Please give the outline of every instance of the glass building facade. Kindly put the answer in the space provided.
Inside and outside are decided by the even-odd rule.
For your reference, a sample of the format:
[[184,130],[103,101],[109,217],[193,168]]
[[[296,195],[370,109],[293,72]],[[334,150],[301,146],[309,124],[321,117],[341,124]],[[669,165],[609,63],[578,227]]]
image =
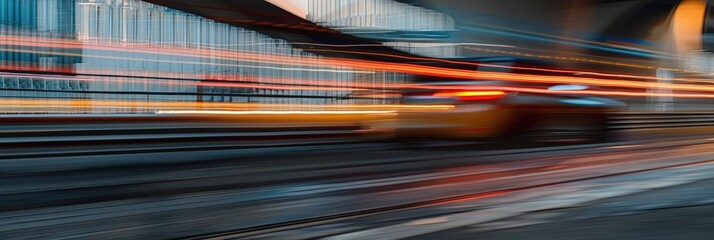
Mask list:
[[338,29],[342,28],[346,29],[355,28],[362,30],[368,29],[383,30],[416,31],[432,30],[437,31],[449,31],[455,29],[455,22],[449,15],[424,8],[389,0],[310,0],[308,3],[308,12],[307,19],[313,22]]
[[[0,99],[84,99],[102,101],[125,101],[137,103],[163,101],[297,104],[376,104],[391,103],[392,98],[378,94],[358,94],[353,86],[360,86],[359,91],[370,90],[381,91],[387,84],[403,82],[404,75],[372,71],[330,64],[328,60],[293,47],[286,41],[271,38],[253,31],[218,22],[169,8],[136,0],[2,0],[0,6]],[[87,106],[88,112],[149,111],[153,109],[101,109]]]
[[419,55],[442,58],[460,57],[462,52],[459,45],[449,44],[451,33],[456,29],[454,19],[449,15],[425,8],[391,0],[308,0],[307,19],[318,24],[347,33],[380,41],[389,47]]

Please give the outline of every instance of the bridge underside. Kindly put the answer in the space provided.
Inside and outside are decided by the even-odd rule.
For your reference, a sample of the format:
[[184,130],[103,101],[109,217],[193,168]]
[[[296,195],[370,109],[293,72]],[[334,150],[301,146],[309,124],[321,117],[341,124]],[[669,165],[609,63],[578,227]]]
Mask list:
[[[457,32],[453,33],[452,41],[511,45],[526,49],[534,49],[556,55],[573,57],[592,56],[614,59],[624,58],[645,63],[655,58],[662,50],[659,43],[668,28],[672,13],[680,0],[646,0],[624,1],[589,0],[559,0],[537,1],[503,0],[498,2],[462,0],[398,0],[404,2],[451,15],[456,21]],[[263,0],[144,0],[208,18],[257,31],[272,37],[286,40],[301,48],[321,55],[398,62],[404,62],[402,58],[387,57],[383,55],[415,56],[389,47],[363,47],[337,48],[313,44],[373,44],[377,41],[357,37],[335,31],[305,20]],[[506,55],[503,51],[491,51],[487,49],[473,49],[464,55],[483,56]],[[570,67],[589,67],[576,64]]]
[[[323,27],[296,16],[278,7],[263,0],[166,0],[143,0],[145,1],[198,15],[214,20],[253,30],[275,38],[286,40],[305,50],[324,56],[345,57],[386,61],[403,61],[402,59],[384,56],[384,54],[393,55],[409,56],[413,55],[387,47],[359,47],[339,48],[338,52],[334,47],[315,45],[315,44],[338,45],[344,45],[379,44],[374,41],[356,37]],[[376,54],[357,54],[353,52],[372,53]]]
[[459,25],[465,26],[476,25],[486,25],[523,30],[572,33],[583,32],[632,38],[650,39],[652,28],[665,22],[681,0],[641,0],[627,1],[605,0],[558,0],[536,1],[502,0],[497,3],[483,1],[457,0],[399,0],[397,1],[413,4],[448,14],[454,17]]

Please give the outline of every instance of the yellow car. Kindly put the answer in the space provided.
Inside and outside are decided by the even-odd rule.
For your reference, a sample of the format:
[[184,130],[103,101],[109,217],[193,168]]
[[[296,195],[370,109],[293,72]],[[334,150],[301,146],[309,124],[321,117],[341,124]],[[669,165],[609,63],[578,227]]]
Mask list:
[[561,92],[570,92],[587,89],[587,86],[573,85],[555,85],[538,92],[524,92],[510,89],[516,89],[503,82],[489,81],[469,81],[457,80],[448,81],[438,78],[421,77],[418,88],[404,89],[400,104],[411,105],[439,105],[452,107],[435,110],[411,110],[399,112],[394,129],[396,136],[401,139],[460,139],[464,140],[483,139],[550,140],[595,140],[600,141],[609,139],[608,122],[608,114],[614,109],[625,105],[621,102],[606,98],[577,95],[558,94]]

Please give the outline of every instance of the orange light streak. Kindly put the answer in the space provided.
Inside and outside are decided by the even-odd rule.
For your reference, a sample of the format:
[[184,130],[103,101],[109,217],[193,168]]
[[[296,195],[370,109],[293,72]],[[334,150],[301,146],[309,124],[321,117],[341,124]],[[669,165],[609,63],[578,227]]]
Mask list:
[[[324,66],[347,66],[360,69],[369,69],[383,71],[433,76],[440,77],[455,78],[477,80],[497,80],[519,82],[583,84],[594,86],[604,86],[630,88],[651,89],[649,88],[680,90],[689,91],[710,92],[714,91],[714,87],[698,85],[676,84],[664,84],[611,79],[606,79],[583,77],[553,76],[545,76],[529,74],[502,73],[492,72],[479,72],[468,70],[463,70],[424,66],[411,64],[389,63],[370,61],[347,59],[321,59],[318,60],[327,64]],[[250,56],[259,59],[269,60],[280,63],[289,62],[296,64],[308,64],[308,63],[295,62],[296,58],[288,56],[265,54],[257,54],[251,53]],[[593,74],[601,76],[629,78],[657,79],[653,77],[613,74],[587,73],[574,71],[556,70],[557,72],[568,73]],[[456,63],[478,65],[477,63],[468,63],[449,61]],[[224,51],[213,51],[212,49],[211,54],[219,53]],[[536,68],[525,68],[531,70],[544,70]],[[231,56],[235,57],[236,53],[233,51]],[[687,80],[685,79],[672,79],[675,80]],[[546,69],[543,71],[552,71]],[[168,49],[161,49],[165,51]]]
[[460,91],[458,92],[442,92],[434,94],[434,96],[439,97],[471,97],[490,96],[500,96],[505,95],[505,92],[501,91]]
[[[55,39],[39,38],[44,41],[48,41],[57,44],[71,46],[78,48],[97,48],[101,50],[112,51],[128,51],[140,53],[169,54],[176,54],[177,56],[194,57],[203,57],[230,60],[234,61],[238,58],[248,61],[257,61],[261,63],[278,63],[288,65],[312,66],[312,64],[305,64],[295,60],[305,60],[293,56],[241,51],[212,49],[208,51],[195,51],[195,49],[190,49],[164,46],[158,47],[129,47],[125,45],[105,46],[87,43],[81,44],[76,41],[72,41],[63,39]],[[491,67],[548,72],[585,75],[615,78],[623,78],[649,80],[657,80],[657,77],[637,75],[615,74],[553,69],[525,67],[517,67],[449,60],[420,57],[410,57],[391,54],[371,53],[343,50],[322,50],[315,50],[315,51],[336,52],[391,57],[419,61],[432,61],[473,66],[487,66]],[[322,66],[338,68],[350,65],[339,65],[330,64],[330,61],[339,61],[348,59],[330,58],[313,59]],[[32,46],[33,41],[37,41],[36,38],[23,37],[12,42]],[[682,78],[673,78],[672,81],[687,81],[702,82],[702,80]],[[0,36],[0,44],[3,44],[3,38],[9,38],[13,40],[14,36]],[[388,64],[390,63],[375,62],[379,64]]]
[[517,92],[532,93],[558,95],[591,95],[604,96],[641,97],[652,97],[663,96],[679,98],[714,98],[714,94],[679,93],[658,93],[638,92],[616,91],[588,90],[566,91],[555,91],[543,89],[519,87],[493,86],[433,86],[413,85],[413,88],[445,90],[499,90],[507,92]]
[[397,113],[393,110],[387,110],[379,111],[375,110],[353,111],[289,111],[228,111],[206,110],[170,110],[168,111],[157,111],[157,114],[185,115],[187,114],[192,115],[196,114],[215,115],[338,115],[361,114],[387,114],[392,115]]
[[580,77],[556,76],[548,76],[528,74],[505,73],[495,72],[486,72],[444,68],[393,63],[388,66],[385,64],[376,64],[369,62],[357,60],[349,60],[351,65],[383,71],[388,71],[393,70],[405,73],[441,77],[478,80],[497,80],[513,82],[547,83],[570,84],[581,84],[593,86],[604,86],[628,88],[653,89],[666,89],[707,92],[714,92],[714,87],[710,86],[687,84],[666,84],[650,82],[637,82],[633,81]]
[[[349,88],[354,88],[358,90],[372,89],[376,89],[375,83],[359,82],[346,82],[342,81],[338,83],[331,79],[314,80],[312,79],[287,78],[268,77],[230,74],[201,74],[186,72],[177,73],[171,72],[147,71],[134,71],[126,74],[134,74],[132,75],[112,75],[107,73],[112,71],[112,69],[94,69],[90,71],[83,70],[80,74],[71,68],[64,68],[56,67],[50,70],[34,66],[4,65],[0,65],[0,71],[42,72],[47,74],[45,78],[57,79],[60,78],[68,78],[65,76],[51,74],[58,74],[85,75],[83,77],[92,77],[87,75],[101,75],[102,77],[121,78],[148,78],[145,76],[153,76],[157,78],[169,78],[163,80],[174,81],[224,81],[229,82],[233,81],[246,82],[252,82],[258,84],[270,84],[295,85],[325,87],[336,87],[348,89]],[[386,88],[398,88],[402,86],[401,84],[386,84]],[[43,75],[31,74],[24,74],[26,77],[38,77]],[[385,85],[380,83],[378,88],[383,90]],[[17,72],[18,76],[22,74]]]
[[166,101],[146,101],[112,100],[98,100],[80,99],[76,100],[62,99],[0,99],[0,109],[17,107],[28,108],[90,108],[94,107],[107,108],[123,108],[127,109],[138,108],[165,110],[189,111],[192,110],[211,110],[218,111],[222,110],[231,111],[273,111],[260,109],[302,109],[305,111],[328,111],[332,112],[343,111],[390,111],[416,109],[429,110],[446,110],[453,109],[454,105],[416,105],[380,104],[371,105],[365,104],[329,105],[307,104],[273,104],[251,103],[230,103],[208,102]]

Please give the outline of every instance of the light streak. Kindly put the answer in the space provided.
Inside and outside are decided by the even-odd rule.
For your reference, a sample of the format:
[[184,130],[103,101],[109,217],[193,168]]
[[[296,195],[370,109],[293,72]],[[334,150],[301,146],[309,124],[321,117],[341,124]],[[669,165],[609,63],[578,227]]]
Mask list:
[[[303,62],[295,61],[301,58],[278,55],[262,54],[251,54],[249,56],[262,61],[271,61],[276,63],[305,64],[326,63],[320,66],[346,66],[359,69],[366,69],[441,77],[467,79],[474,80],[498,80],[516,82],[553,83],[567,83],[582,84],[594,86],[604,86],[628,88],[651,89],[666,89],[690,91],[705,92],[713,92],[714,88],[710,86],[679,84],[664,84],[612,79],[606,79],[587,77],[547,76],[528,74],[506,73],[489,72],[432,67],[412,64],[394,63],[388,63],[373,61],[346,59],[319,59],[319,61]],[[649,80],[657,79],[655,77],[613,74],[609,74],[535,68],[520,68],[527,70],[549,71],[561,73],[572,73],[592,75],[606,77],[633,78]],[[468,63],[448,60],[448,62],[460,64],[485,66],[504,67],[504,66],[475,63]],[[222,51],[210,51],[211,56]],[[685,81],[689,79],[672,79],[676,81]],[[402,57],[388,54],[381,54],[385,56]],[[60,54],[53,52],[42,52],[46,54]],[[195,64],[201,62],[190,62],[188,63]],[[170,52],[166,49],[160,50]],[[81,53],[76,56],[83,56]],[[225,64],[231,66],[236,66],[229,64]],[[234,51],[232,56],[235,57]]]
[[[263,53],[259,52],[194,48],[185,48],[166,46],[139,47],[123,44],[114,44],[106,43],[102,45],[90,43],[81,42],[74,40],[47,38],[25,37],[16,36],[0,35],[0,45],[9,45],[31,47],[63,48],[72,49],[89,49],[118,52],[129,52],[133,53],[167,55],[196,58],[219,59],[224,60],[286,65],[297,66],[309,66],[313,68],[316,66],[331,68],[338,68],[343,69],[347,67],[330,64],[327,59],[319,57],[307,56],[295,56]],[[95,56],[84,54],[76,54],[57,52],[39,52],[39,53],[70,56],[108,58],[107,56]],[[362,73],[374,73],[368,71],[346,70],[332,70],[333,72]],[[125,60],[156,61],[159,60],[140,58],[130,58]],[[190,62],[174,62],[179,63],[218,65],[212,63]],[[30,50],[7,49],[7,51],[32,51]],[[312,70],[315,71],[330,71],[322,69]]]
[[[602,77],[617,78],[623,78],[641,80],[657,80],[657,77],[650,76],[622,74],[602,73],[585,71],[563,70],[543,68],[508,66],[484,63],[467,62],[463,61],[417,57],[410,57],[391,54],[375,53],[369,53],[356,51],[336,50],[315,50],[313,51],[336,52],[356,54],[372,55],[398,58],[417,61],[438,62],[471,66],[484,66],[496,68],[524,70],[531,71],[546,72],[576,75],[586,75]],[[699,83],[707,83],[712,84],[713,82],[696,79],[680,78],[671,78],[672,81],[694,82]],[[664,68],[662,69],[685,71],[680,69]],[[567,60],[566,58],[562,57],[552,57],[558,59]],[[655,69],[657,68],[651,67],[648,69]],[[696,72],[700,74],[705,72]]]
[[173,111],[157,111],[156,114],[199,114],[222,115],[341,115],[364,114],[396,114],[396,111],[222,111],[200,110],[175,110]]
[[501,91],[460,91],[458,92],[443,92],[434,94],[434,96],[441,97],[441,96],[450,97],[468,97],[489,96],[500,96],[505,95],[505,92]]
[[441,77],[465,79],[478,80],[498,80],[512,82],[549,83],[568,84],[582,84],[592,86],[604,86],[630,88],[651,89],[666,89],[696,91],[714,91],[714,87],[709,86],[686,84],[668,84],[649,82],[639,82],[623,80],[606,79],[583,77],[553,76],[548,76],[529,74],[490,72],[476,71],[423,66],[408,64],[398,64],[394,63],[387,66],[384,64],[376,64],[369,62],[357,60],[350,60],[350,65],[366,68],[370,68],[375,70],[388,71],[392,70],[405,73]]
[[[328,44],[310,43],[294,42],[293,45],[321,46],[326,47],[336,47],[340,48],[353,47],[396,47],[391,45],[377,44]],[[485,46],[489,47],[512,48],[516,48],[516,46],[508,45],[497,44],[475,43],[431,43],[435,46]],[[432,47],[430,46],[409,46],[412,47]]]
[[304,90],[327,91],[368,91],[369,89],[362,88],[340,87],[336,86],[332,87],[316,86],[293,86],[267,85],[256,83],[242,83],[220,82],[204,82],[200,80],[189,81],[185,80],[173,80],[155,81],[144,79],[106,79],[109,78],[131,78],[131,76],[123,77],[104,77],[100,78],[84,77],[54,76],[24,74],[2,73],[0,71],[0,77],[24,77],[34,79],[56,80],[79,81],[101,83],[132,83],[155,84],[181,86],[225,87],[242,88],[260,89],[275,90]]
[[14,107],[35,108],[33,107],[64,108],[107,107],[131,109],[136,108],[167,110],[180,110],[184,111],[199,110],[230,110],[253,111],[263,111],[259,109],[297,109],[328,112],[359,111],[390,111],[416,109],[429,110],[447,110],[454,109],[455,105],[409,105],[387,104],[356,104],[334,105],[300,104],[273,104],[251,103],[231,103],[209,102],[167,101],[145,101],[115,100],[69,99],[9,99],[0,99],[0,109]]
[[[120,45],[111,46],[111,45],[104,46],[89,44],[82,44],[72,41],[61,39],[42,39],[49,42],[63,41],[58,44],[66,44],[80,48],[95,48],[108,51],[128,51],[140,53],[165,54],[170,54],[179,56],[212,58],[228,60],[234,60],[237,58],[248,61],[257,61],[261,63],[277,63],[290,65],[311,66],[300,62],[305,59],[272,54],[241,51],[218,50],[204,51],[191,51],[190,49],[162,46],[138,48],[130,48]],[[391,57],[396,58],[418,61],[427,61],[476,66],[486,66],[500,68],[562,73],[622,78],[641,79],[656,80],[656,77],[636,75],[614,74],[567,70],[561,70],[541,68],[506,66],[482,63],[477,63],[453,60],[449,60],[421,57],[413,57],[390,54],[374,53],[356,51],[316,49],[313,51],[334,52]],[[338,65],[330,64],[330,58],[321,59],[315,63],[325,67],[343,67],[347,65]],[[38,43],[33,43],[33,38],[27,38],[23,39],[18,39],[12,42],[14,43],[31,46]],[[672,81],[690,81],[693,79],[675,78]],[[343,59],[335,58],[332,60],[345,60]],[[4,36],[7,38],[12,38],[12,36]],[[0,35],[0,41],[4,38]],[[701,80],[694,80],[700,83]],[[50,47],[53,45],[48,45],[45,47]]]
[[[391,88],[398,88],[402,86],[401,84],[387,84],[363,82],[348,82],[331,79],[323,79],[319,80],[315,79],[283,78],[259,76],[228,74],[200,74],[188,72],[182,72],[178,73],[172,72],[146,71],[134,71],[121,75],[109,74],[113,69],[98,69],[82,70],[81,74],[70,68],[62,68],[56,67],[50,70],[34,66],[21,66],[9,64],[11,65],[0,65],[0,70],[30,72],[41,72],[45,75],[36,74],[12,73],[12,76],[35,78],[73,80],[72,77],[63,76],[59,74],[71,75],[76,78],[81,78],[100,77],[121,78],[144,79],[159,79],[169,81],[206,81],[213,82],[217,81],[245,83],[286,85],[293,86],[307,86],[338,87],[347,90],[351,90],[348,88],[361,89],[378,89]],[[155,81],[147,83],[157,83]],[[379,84],[379,88],[375,87]]]
[[430,86],[414,85],[413,88],[448,90],[499,90],[509,92],[517,92],[532,93],[556,95],[586,95],[609,96],[636,97],[653,97],[662,96],[680,98],[714,98],[714,94],[679,93],[661,93],[639,92],[614,91],[606,90],[588,90],[566,91],[554,91],[543,89],[519,87],[493,86]]
[[[94,55],[82,53],[83,54],[64,53],[60,53],[49,51],[23,50],[15,49],[6,49],[5,52],[11,52],[28,53],[50,55],[56,55],[69,56],[93,58],[111,59],[120,60],[135,61],[158,62],[163,63],[186,64],[204,65],[213,66],[240,67],[248,68],[267,69],[285,71],[294,71],[317,72],[346,73],[353,73],[374,74],[373,71],[340,70],[323,69],[305,68],[274,67],[270,66],[249,65],[239,64],[212,63],[193,61],[160,60],[159,59],[139,58],[118,57],[114,56]],[[269,62],[259,62],[262,63],[271,63]],[[1,41],[0,45],[2,45]]]
[[[582,58],[571,57],[551,56],[553,55],[533,54],[523,53],[512,51],[506,51],[487,49],[470,47],[466,47],[466,49],[488,52],[515,55],[528,57],[548,59],[553,59],[574,61],[594,63],[602,64],[607,65],[621,66],[634,68],[647,69],[657,69],[653,66],[639,65],[635,64],[623,63],[608,61],[590,59]],[[675,69],[673,68],[669,70],[680,71],[685,71],[680,69]],[[646,76],[640,76],[643,77],[648,77]]]
[[[699,92],[714,92],[714,87],[710,87],[698,85],[669,84],[638,82],[609,80],[605,81],[601,79],[570,77],[541,76],[537,75],[526,75],[496,73],[450,70],[446,73],[440,73],[438,68],[433,69],[429,68],[423,68],[410,70],[409,66],[405,66],[403,71],[413,71],[419,74],[430,75],[453,77],[458,77],[467,79],[480,78],[486,80],[503,80],[510,81],[531,82],[550,83],[554,82],[561,83],[579,83],[589,85],[600,85],[620,87],[627,87],[683,90]],[[609,92],[613,96],[665,96],[694,98],[712,98],[711,94],[672,94],[652,93],[638,93],[607,91],[558,91],[561,93],[576,94],[580,95],[585,94],[608,95]],[[395,86],[401,87],[424,88],[435,88],[432,86],[426,87],[419,85],[400,84]],[[520,88],[524,91],[538,91],[534,89]],[[251,85],[242,85],[245,87],[255,87]],[[522,78],[513,78],[516,76],[525,76]],[[293,87],[283,89],[294,89]],[[234,87],[240,85],[230,85]]]

